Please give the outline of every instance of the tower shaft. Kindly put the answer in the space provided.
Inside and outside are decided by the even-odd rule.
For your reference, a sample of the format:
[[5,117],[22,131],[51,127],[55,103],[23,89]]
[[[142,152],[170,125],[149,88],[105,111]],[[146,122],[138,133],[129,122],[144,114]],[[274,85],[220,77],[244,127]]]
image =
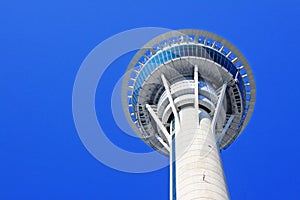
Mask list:
[[[199,114],[198,108],[194,108],[194,106],[190,106],[182,109],[179,113],[180,119],[180,130],[176,134],[174,145],[176,170],[173,184],[176,184],[176,200],[207,199],[228,200],[229,198],[222,165],[219,153],[219,148],[217,147],[216,140],[211,128],[211,118],[205,111],[201,110]],[[197,120],[199,115],[199,121]]]
[[250,67],[246,59],[236,47],[220,36],[204,31],[188,29],[186,30],[172,31],[161,35],[147,43],[134,57],[127,68],[132,71],[126,75],[123,82],[123,106],[128,120],[133,130],[150,146],[159,152],[170,157],[170,200],[186,200],[203,199],[230,200],[220,156],[220,150],[226,149],[240,134],[246,126],[252,114],[256,97],[256,90],[254,78]]

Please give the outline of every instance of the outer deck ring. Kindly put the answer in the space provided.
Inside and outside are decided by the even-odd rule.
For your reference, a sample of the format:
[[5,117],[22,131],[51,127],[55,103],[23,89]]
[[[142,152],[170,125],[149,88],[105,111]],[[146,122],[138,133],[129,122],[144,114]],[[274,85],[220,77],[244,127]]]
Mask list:
[[[237,60],[241,63],[246,72],[247,76],[247,80],[249,84],[243,86],[249,88],[248,93],[250,96],[250,100],[247,100],[246,104],[249,106],[246,117],[239,132],[235,137],[236,139],[244,129],[248,123],[250,119],[253,112],[256,99],[256,88],[254,79],[252,71],[246,59],[242,54],[235,46],[225,39],[213,33],[205,31],[200,30],[188,29],[179,30],[168,32],[164,34],[160,35],[149,42],[142,47],[135,55],[131,61],[127,69],[131,71],[134,67],[145,54],[149,50],[154,51],[153,46],[160,44],[164,41],[169,41],[169,39],[182,36],[185,36],[188,41],[189,36],[195,36],[195,43],[199,42],[198,38],[202,37],[207,39],[205,41],[211,40],[217,42],[222,45],[238,58]],[[122,92],[122,100],[123,108],[126,117],[131,127],[145,142],[149,143],[141,134],[135,123],[133,122],[130,114],[128,110],[128,82],[130,79],[130,73],[126,73],[123,79]],[[230,144],[226,145],[229,146]]]

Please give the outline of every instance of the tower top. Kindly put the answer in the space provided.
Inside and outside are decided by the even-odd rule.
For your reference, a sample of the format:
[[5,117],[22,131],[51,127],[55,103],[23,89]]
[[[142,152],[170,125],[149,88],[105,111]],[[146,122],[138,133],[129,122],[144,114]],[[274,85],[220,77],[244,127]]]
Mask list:
[[[174,107],[178,110],[197,101],[192,94],[197,91],[199,100],[199,109],[205,110],[213,119],[215,114],[220,115],[216,121],[216,128],[215,133],[217,138],[221,138],[219,142],[219,148],[222,149],[226,148],[236,139],[245,128],[251,117],[254,108],[256,97],[256,90],[254,78],[250,67],[246,59],[238,49],[228,41],[217,35],[206,31],[189,29],[168,32],[155,38],[146,44],[135,54],[128,67],[123,80],[122,97],[122,102],[125,115],[132,129],[149,145],[160,152],[167,153],[166,149],[159,140],[165,140],[157,123],[149,113],[150,108],[165,127],[172,131],[173,122],[175,117],[172,113],[172,105],[168,97],[168,93],[172,95]],[[199,75],[199,81],[197,77],[198,87],[196,90],[194,77],[195,69]],[[221,102],[218,109],[218,100],[222,94],[224,97]]]

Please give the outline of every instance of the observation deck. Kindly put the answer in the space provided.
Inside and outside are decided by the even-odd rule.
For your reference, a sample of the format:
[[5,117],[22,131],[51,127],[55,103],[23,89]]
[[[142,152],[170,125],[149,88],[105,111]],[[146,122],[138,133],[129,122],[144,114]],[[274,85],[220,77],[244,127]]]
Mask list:
[[128,66],[127,72],[123,80],[122,101],[126,117],[129,122],[132,129],[149,145],[156,150],[167,155],[169,154],[170,140],[178,125],[179,117],[177,114],[181,109],[193,105],[208,114],[212,121],[212,129],[218,144],[220,150],[227,148],[240,134],[246,126],[252,114],[256,97],[256,89],[253,75],[250,66],[245,58],[238,49],[225,39],[212,33],[204,31],[189,29],[168,32],[153,39],[138,51]]

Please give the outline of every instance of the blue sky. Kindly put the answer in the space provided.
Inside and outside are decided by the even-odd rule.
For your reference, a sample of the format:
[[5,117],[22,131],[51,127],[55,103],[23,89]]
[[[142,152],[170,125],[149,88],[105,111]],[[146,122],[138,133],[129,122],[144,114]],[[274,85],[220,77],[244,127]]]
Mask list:
[[[300,140],[299,111],[299,78],[300,68],[298,63],[300,40],[300,3],[291,0],[281,1],[174,1],[98,1],[94,0],[82,1],[12,1],[0,1],[0,68],[0,109],[1,113],[0,140],[0,199],[101,199],[105,200],[124,199],[168,199],[168,168],[145,174],[130,174],[117,171],[105,166],[92,157],[81,143],[75,128],[72,115],[72,91],[76,73],[87,54],[102,41],[115,34],[133,28],[151,26],[175,29],[191,28],[207,30],[219,34],[237,46],[247,58],[253,70],[257,86],[257,102],[253,116],[247,128],[234,144],[222,153],[223,163],[232,200],[299,199],[300,181],[299,169],[300,158],[298,145]],[[108,69],[99,83],[96,97],[98,118],[105,130],[109,130],[112,141],[124,148],[134,151],[149,151],[148,147],[139,140],[124,135],[116,125],[110,113],[110,95],[115,83],[125,70],[132,54],[128,54],[115,61]]]

